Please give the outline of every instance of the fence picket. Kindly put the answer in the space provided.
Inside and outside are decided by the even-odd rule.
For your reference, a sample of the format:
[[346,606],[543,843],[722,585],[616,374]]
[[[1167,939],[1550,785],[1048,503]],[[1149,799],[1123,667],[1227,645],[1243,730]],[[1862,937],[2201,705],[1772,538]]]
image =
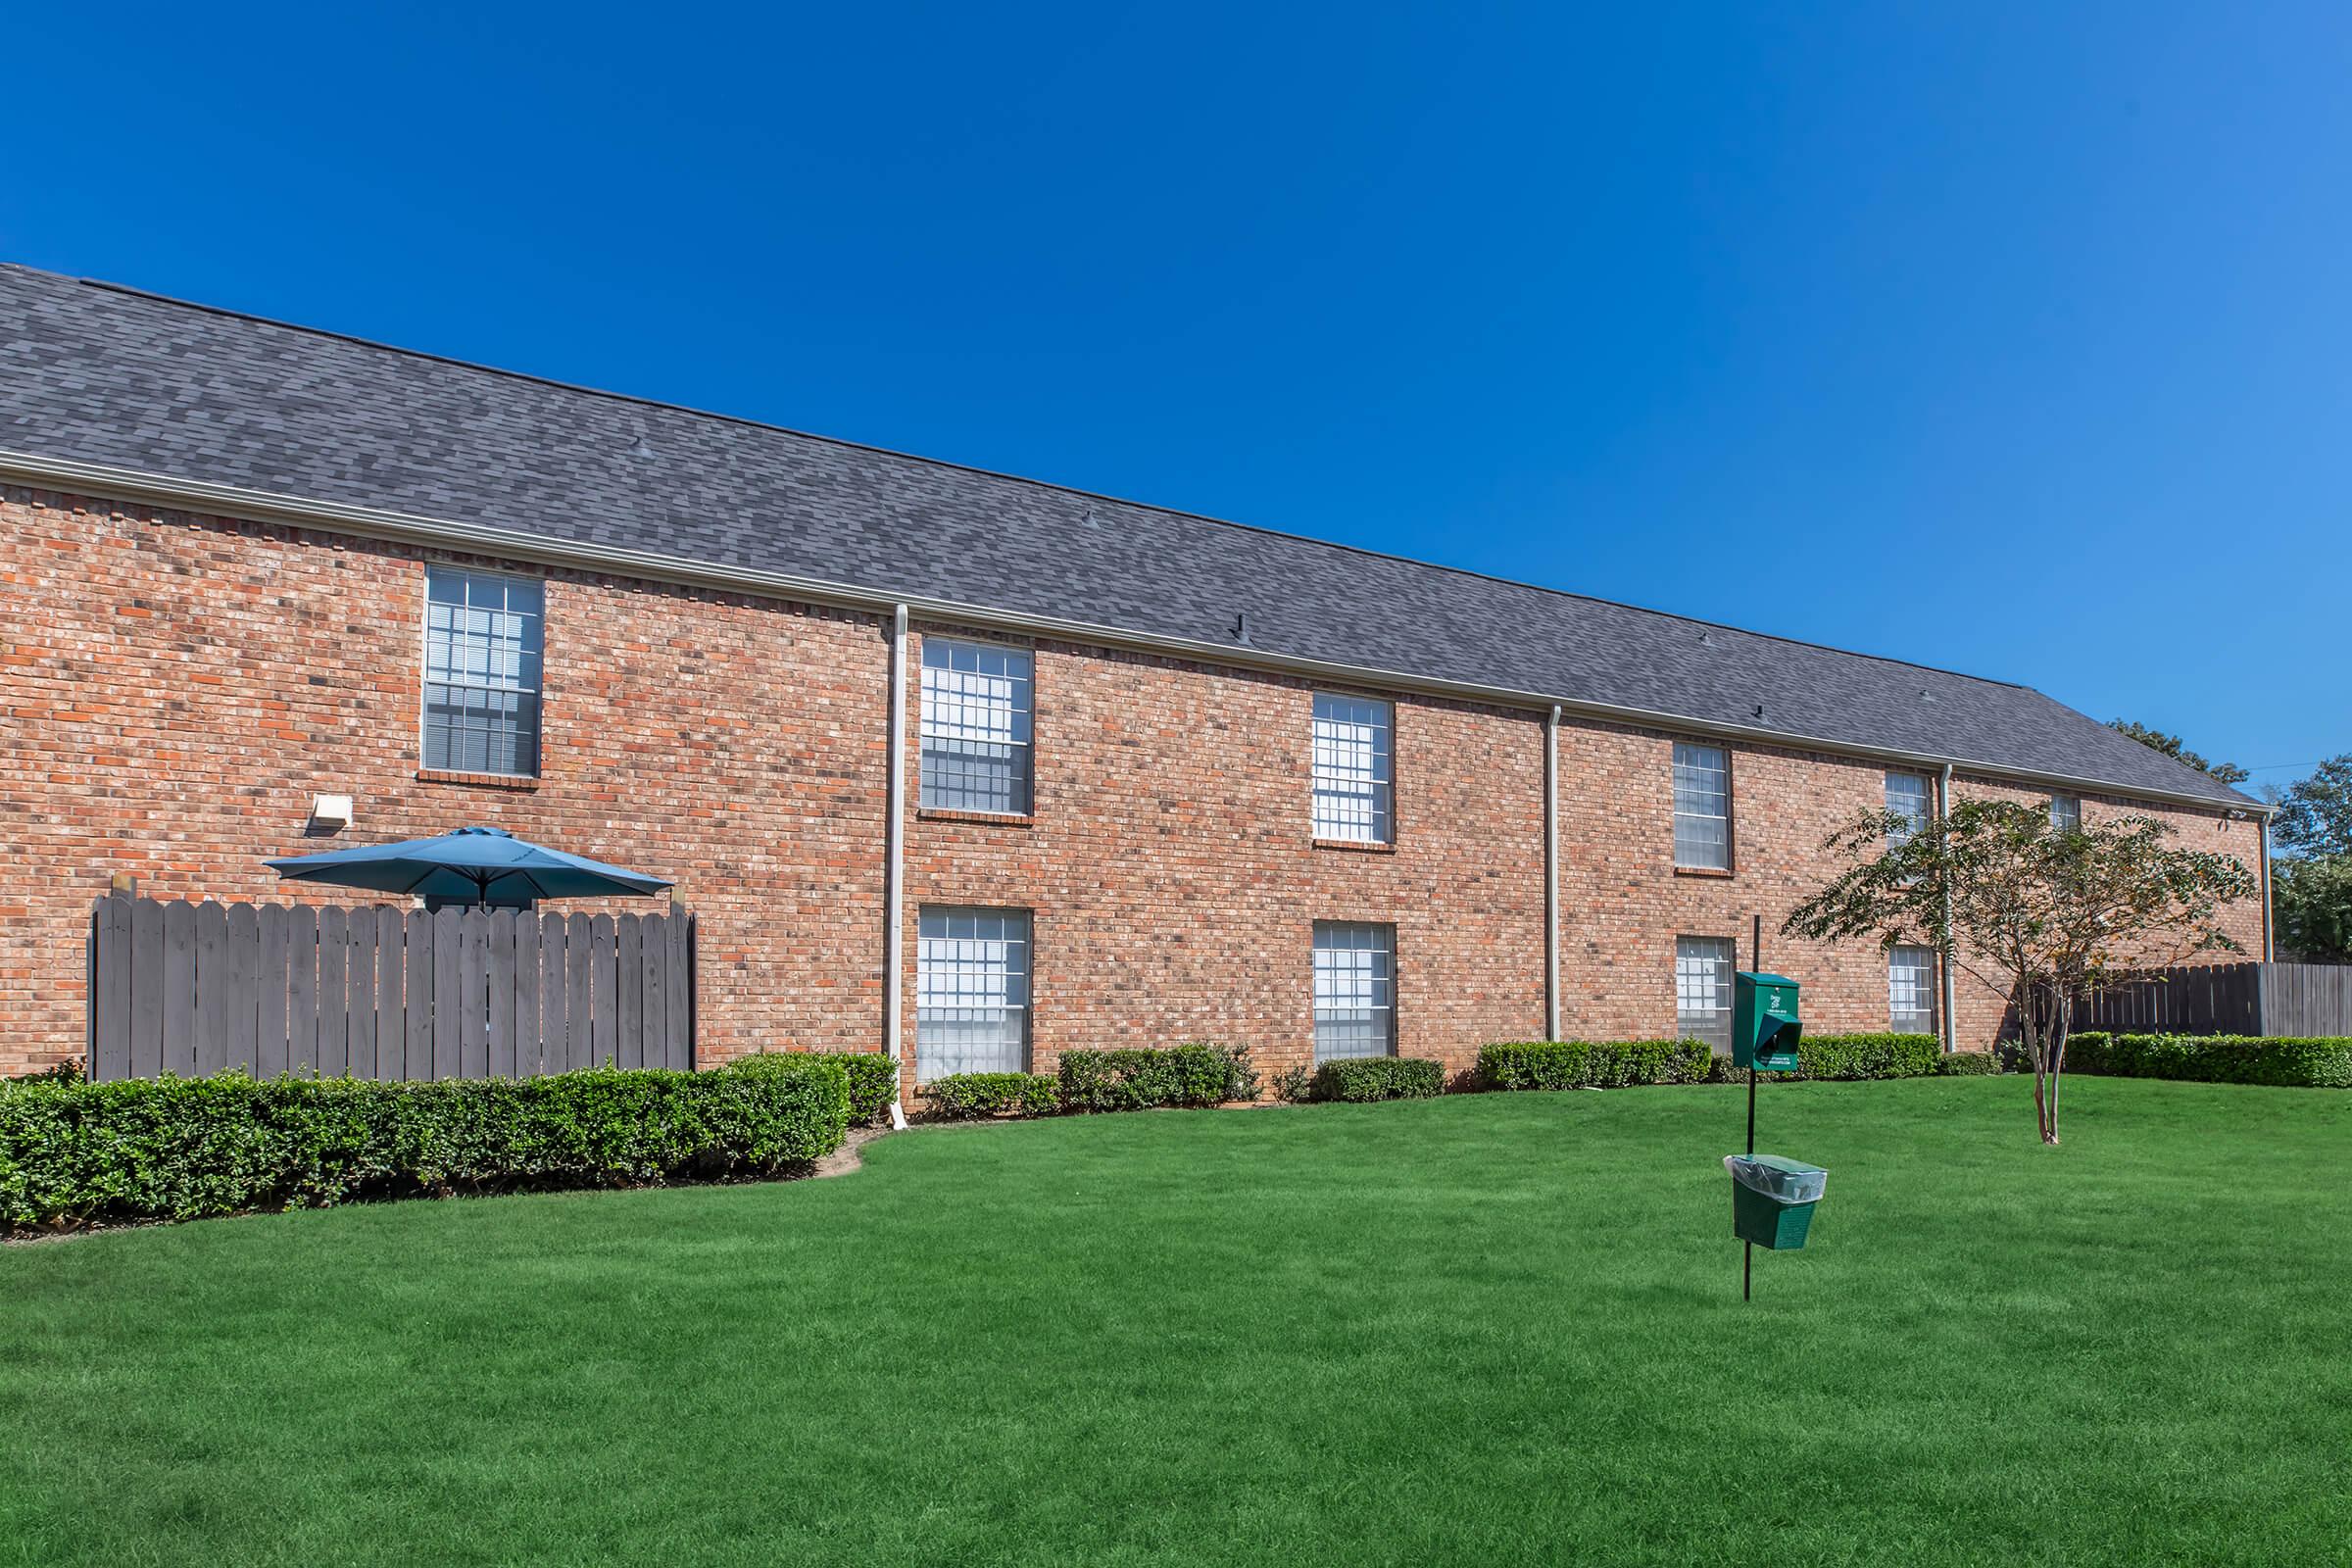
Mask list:
[[287,964],[288,970],[287,1046],[290,1070],[316,1076],[318,1063],[318,910],[313,906],[296,906],[289,910]]
[[341,906],[331,906],[318,909],[318,1037],[315,1060],[319,1077],[343,1077],[348,1073],[347,1012],[349,949],[348,910]]
[[665,1064],[676,1070],[689,1070],[693,1065],[692,1042],[695,1000],[693,990],[694,971],[693,962],[694,917],[690,912],[672,911],[667,923],[668,937],[665,947],[667,1007]]
[[131,971],[129,956],[132,918],[129,898],[110,895],[97,901],[94,908],[90,983],[92,1040],[89,1053],[89,1072],[100,1079],[118,1078],[126,1074],[130,1052]]
[[645,1066],[660,1068],[671,1066],[666,1057],[665,1010],[666,1006],[666,970],[665,954],[668,922],[662,915],[648,915],[641,920],[643,976],[641,986],[642,1007],[643,1054]]
[[154,1077],[163,1069],[165,910],[157,901],[133,899],[131,906],[129,1050],[126,1074],[133,1077]]
[[345,1011],[346,1070],[353,1078],[373,1079],[376,1075],[376,925],[374,909],[363,906],[350,910],[347,933],[348,955],[346,973],[347,999]]
[[515,954],[515,915],[512,909],[491,910],[486,922],[488,1000],[486,1030],[486,1075],[508,1079],[515,1075],[517,1056],[514,1040]]
[[231,984],[226,947],[227,936],[226,911],[220,904],[208,900],[197,907],[194,942],[195,1023],[194,1036],[194,1071],[201,1076],[219,1072],[228,1064],[226,1057]]
[[562,1071],[568,1065],[565,1013],[566,994],[564,944],[565,921],[562,915],[540,916],[540,970],[539,1071]]
[[432,1077],[432,1019],[431,991],[433,968],[430,916],[419,910],[410,910],[405,915],[405,960],[403,1078],[407,1081],[429,1081]]
[[461,910],[447,906],[430,913],[431,1069],[429,1076],[437,1080],[464,1076],[461,1050],[461,1019],[463,994]]
[[258,979],[261,959],[258,913],[252,905],[237,903],[227,909],[226,950],[229,991],[225,1051],[227,1065],[239,1066],[258,1077],[261,1072],[259,1043],[260,997]]
[[399,1081],[403,1075],[406,1045],[405,995],[406,950],[403,911],[387,905],[374,910],[376,975],[373,1001],[375,1055],[372,1075],[379,1081]]
[[286,1072],[290,1065],[288,1047],[290,912],[284,906],[265,906],[259,910],[258,924],[256,1073],[270,1077]]
[[595,963],[593,923],[588,915],[576,913],[565,918],[565,985],[567,1019],[567,1068],[575,1069],[598,1065],[592,1027],[592,990],[591,973]]

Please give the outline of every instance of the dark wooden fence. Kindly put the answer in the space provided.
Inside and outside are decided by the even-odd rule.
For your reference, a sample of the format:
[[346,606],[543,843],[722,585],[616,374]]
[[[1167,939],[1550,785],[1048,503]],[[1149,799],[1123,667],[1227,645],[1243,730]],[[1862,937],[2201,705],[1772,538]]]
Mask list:
[[224,906],[109,896],[95,904],[90,940],[90,1071],[100,1080],[210,1073],[240,1065],[262,1076],[287,1071],[388,1080],[526,1076],[593,1065],[691,1067],[695,1017],[695,921],[692,914],[562,914],[446,908],[429,913],[385,906]]
[[2352,965],[2251,962],[2167,968],[2154,976],[2078,1003],[2074,1027],[2122,1033],[2237,1034],[2285,1038],[2352,1035]]

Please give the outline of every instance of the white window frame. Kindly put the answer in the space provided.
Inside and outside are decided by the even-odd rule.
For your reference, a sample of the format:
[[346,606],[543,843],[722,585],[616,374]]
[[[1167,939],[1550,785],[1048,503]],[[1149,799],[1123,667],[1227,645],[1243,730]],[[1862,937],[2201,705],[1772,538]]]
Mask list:
[[[1396,1055],[1396,927],[1392,924],[1371,922],[1316,921],[1313,926],[1311,979],[1314,1031],[1313,1060],[1317,1066],[1331,1060]],[[1368,1038],[1378,1049],[1360,1049]]]
[[[1936,999],[1935,954],[1930,947],[1905,943],[1887,950],[1889,1028],[1892,1032],[1936,1034]],[[1916,1002],[1917,1006],[1904,1006],[1906,1001]]]
[[[1675,742],[1672,750],[1671,786],[1674,814],[1674,863],[1677,870],[1732,870],[1734,851],[1732,815],[1732,754],[1730,748],[1694,742]],[[1685,823],[1694,824],[1692,835],[1696,852],[1715,851],[1717,858],[1708,859],[1700,852],[1685,858]],[[1697,824],[1713,824],[1712,833],[1719,836],[1719,844],[1697,843],[1710,835]],[[1712,812],[1700,808],[1711,801],[1721,808]]]
[[[1730,1054],[1735,973],[1738,960],[1737,939],[1681,933],[1675,938],[1675,982],[1678,1038],[1703,1040],[1718,1054]],[[1701,1008],[1691,1004],[1700,998],[1702,985],[1714,1004]]]
[[[962,906],[926,906],[919,908],[916,953],[916,1075],[918,1084],[956,1072],[1028,1071],[1032,1007],[1033,913],[1026,909]],[[1009,1024],[1011,1038],[999,1044],[992,1056],[981,1057],[968,1042],[951,1039],[952,1029],[992,1021],[1002,1030]]]
[[1318,840],[1386,845],[1394,841],[1394,759],[1395,704],[1387,700],[1317,691],[1313,696],[1310,722],[1310,806],[1312,836]]
[[[546,577],[442,562],[424,563],[423,612],[419,627],[419,700],[417,713],[418,766],[425,771],[468,773],[489,777],[538,779],[543,775],[545,745],[545,689],[547,602]],[[499,611],[506,614],[522,614],[536,622],[536,649],[523,648],[518,661],[532,664],[527,682],[519,676],[511,684],[480,680],[436,679],[433,661],[434,608],[443,602],[433,596],[435,575],[453,575],[468,581],[487,580],[531,586],[539,595],[537,612]],[[436,686],[527,698],[530,716],[530,770],[524,771],[468,767],[447,756],[436,760],[432,751],[431,694]],[[470,611],[469,593],[460,606]]]
[[2049,801],[2049,817],[2053,829],[2063,832],[2082,830],[2082,804],[2080,796],[2052,794]]
[[[1885,806],[1889,812],[1902,812],[1913,824],[1907,829],[1889,830],[1888,848],[1899,848],[1933,823],[1935,810],[1935,782],[1929,775],[1911,770],[1889,769],[1885,776]],[[1898,781],[1916,781],[1919,787],[1917,811],[1912,810],[1907,789],[1898,797]]]
[[[1034,717],[1035,661],[1033,649],[927,634],[922,638],[918,712],[918,808],[964,811],[991,815],[1029,816],[1035,809]],[[950,766],[959,748],[1004,748],[1010,768],[1001,804],[973,805],[973,776]]]

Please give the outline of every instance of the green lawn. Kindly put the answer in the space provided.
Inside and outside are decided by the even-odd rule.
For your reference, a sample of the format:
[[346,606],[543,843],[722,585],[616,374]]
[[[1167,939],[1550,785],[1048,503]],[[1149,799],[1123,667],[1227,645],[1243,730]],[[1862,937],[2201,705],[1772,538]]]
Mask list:
[[2038,1149],[2020,1079],[1767,1087],[1760,1143],[1834,1171],[1806,1251],[1757,1255],[1757,1300],[1742,1307],[1721,1155],[1741,1138],[1739,1089],[1464,1097],[1412,1104],[1104,1117],[911,1133],[872,1147],[865,1171],[828,1182],[371,1206],[123,1233],[0,1251],[0,1559],[147,1562],[1179,1563],[2317,1563],[2352,1555],[2352,1094],[2109,1080],[2069,1081],[2065,1147]]

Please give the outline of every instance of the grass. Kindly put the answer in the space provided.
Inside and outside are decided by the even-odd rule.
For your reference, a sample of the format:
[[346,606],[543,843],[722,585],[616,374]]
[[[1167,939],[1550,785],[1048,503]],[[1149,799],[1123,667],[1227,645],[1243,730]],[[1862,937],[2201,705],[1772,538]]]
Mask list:
[[871,1147],[863,1173],[820,1183],[380,1205],[127,1232],[0,1252],[0,1561],[894,1563],[2325,1563],[2352,1552],[2352,1094],[2116,1080],[2069,1081],[2065,1147],[2040,1150],[2018,1079],[1766,1087],[1761,1147],[1818,1159],[1834,1173],[1806,1251],[1757,1255],[1756,1301],[1742,1307],[1721,1153],[1740,1144],[1738,1088],[1469,1097],[1417,1103],[1090,1118],[916,1132]]

